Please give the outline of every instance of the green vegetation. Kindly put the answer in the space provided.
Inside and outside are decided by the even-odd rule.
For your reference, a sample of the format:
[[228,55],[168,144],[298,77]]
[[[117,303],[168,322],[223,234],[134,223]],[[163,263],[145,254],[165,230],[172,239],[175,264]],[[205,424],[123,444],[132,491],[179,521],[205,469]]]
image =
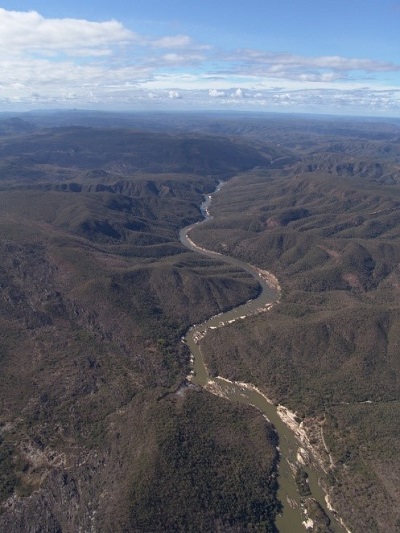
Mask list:
[[334,465],[331,474],[333,501],[353,531],[393,531],[399,517],[395,503],[398,498],[398,459],[396,407],[400,398],[399,333],[399,276],[400,244],[398,239],[400,190],[396,184],[378,183],[374,176],[344,178],[341,173],[328,174],[315,170],[298,173],[298,166],[292,172],[260,171],[242,174],[229,182],[213,204],[214,221],[194,229],[194,240],[209,248],[249,261],[276,274],[282,285],[282,302],[269,313],[210,333],[204,340],[204,352],[211,372],[232,379],[250,381],[265,390],[269,396],[294,410],[311,425],[317,420],[325,420],[324,431],[328,438]]
[[[131,525],[133,531],[209,531],[216,528],[225,531],[275,531],[274,520],[278,507],[273,495],[276,488],[273,466],[276,459],[276,451],[273,445],[273,436],[262,417],[253,410],[239,408],[226,401],[222,401],[206,393],[189,391],[183,399],[169,401],[157,406],[157,410],[152,415],[163,428],[159,434],[157,451],[151,450],[146,451],[142,460],[146,466],[133,479]],[[149,476],[147,466],[150,461],[154,464],[153,475]]]
[[308,498],[305,503],[305,507],[307,511],[307,516],[317,525],[311,530],[317,533],[332,533],[332,529],[330,527],[330,520],[322,508],[317,501],[312,498]]
[[[258,284],[246,273],[188,251],[178,241],[179,229],[200,219],[199,203],[223,179],[230,180],[212,201],[213,220],[193,230],[193,239],[207,247],[242,259],[276,273],[282,285],[282,301],[270,311],[210,332],[204,339],[204,350],[211,373],[254,383],[275,400],[295,410],[311,433],[328,473],[331,500],[353,533],[397,531],[399,524],[399,405],[400,397],[399,330],[400,250],[398,235],[400,211],[398,123],[286,117],[126,116],[57,113],[50,115],[0,121],[0,499],[0,529],[14,533],[31,529],[54,531],[97,528],[103,531],[273,531],[279,504],[276,500],[276,437],[260,414],[181,384],[189,369],[189,352],[180,339],[189,326],[257,295]],[[299,470],[297,480],[309,513],[326,532],[330,526],[318,504],[308,497],[305,477]]]
[[[173,529],[187,531],[190,523],[212,530],[223,524],[224,530],[271,530],[278,507],[273,472],[276,467],[274,437],[261,416],[200,393],[188,392],[184,400],[173,393],[189,372],[189,352],[180,339],[190,325],[257,295],[258,285],[250,275],[190,252],[178,242],[178,229],[199,219],[203,194],[214,189],[219,177],[264,161],[256,150],[234,142],[197,137],[191,139],[115,130],[70,129],[18,135],[0,138],[0,288],[0,406],[0,477],[1,531],[20,532],[32,527],[52,531],[90,529],[95,521],[101,531],[156,531],[167,522]],[[155,496],[159,503],[156,514],[151,504]],[[245,442],[243,430],[253,438]],[[211,165],[217,172],[207,177]],[[202,505],[192,497],[202,497]]]
[[302,467],[298,467],[296,472],[295,479],[299,494],[303,498],[311,495],[311,493],[308,482],[308,475],[304,469]]

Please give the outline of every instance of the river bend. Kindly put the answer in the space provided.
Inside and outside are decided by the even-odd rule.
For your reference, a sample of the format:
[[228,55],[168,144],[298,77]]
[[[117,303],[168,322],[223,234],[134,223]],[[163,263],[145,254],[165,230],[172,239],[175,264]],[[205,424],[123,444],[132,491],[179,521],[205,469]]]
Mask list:
[[[301,506],[300,498],[294,478],[296,466],[308,461],[309,452],[301,442],[307,439],[304,431],[299,428],[295,415],[282,406],[276,406],[260,391],[254,386],[248,383],[232,382],[222,377],[210,378],[202,353],[201,340],[210,330],[228,326],[238,320],[243,320],[249,316],[267,312],[280,300],[280,288],[277,279],[271,274],[240,260],[205,249],[195,244],[190,237],[190,231],[197,225],[206,223],[212,218],[209,213],[212,195],[206,196],[201,208],[204,220],[183,228],[179,235],[180,240],[187,248],[208,257],[217,258],[228,264],[245,270],[258,280],[261,286],[261,290],[257,298],[228,311],[215,316],[200,324],[192,326],[184,339],[190,349],[192,358],[192,371],[188,379],[212,393],[227,398],[232,401],[250,405],[260,410],[269,421],[274,425],[279,437],[280,462],[279,467],[279,486],[278,497],[283,505],[283,514],[277,518],[276,526],[281,533],[304,533],[308,525],[311,531],[312,521],[308,520]],[[327,508],[324,493],[319,484],[320,473],[308,465],[306,469],[312,496],[319,503],[331,520],[330,530],[339,533],[346,531],[337,521]],[[218,193],[224,183],[220,183],[213,195]]]

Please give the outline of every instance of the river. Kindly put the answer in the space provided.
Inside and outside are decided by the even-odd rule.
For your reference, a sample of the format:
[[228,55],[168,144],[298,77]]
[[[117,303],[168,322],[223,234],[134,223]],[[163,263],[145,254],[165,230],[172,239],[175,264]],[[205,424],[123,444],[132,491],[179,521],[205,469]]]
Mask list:
[[189,236],[192,229],[199,224],[203,224],[212,219],[209,213],[212,195],[218,194],[223,184],[222,182],[212,194],[206,196],[201,208],[204,220],[183,228],[179,236],[181,242],[189,249],[209,257],[216,258],[230,265],[244,269],[259,281],[261,290],[257,298],[226,312],[213,317],[201,324],[192,326],[184,339],[191,350],[193,369],[188,379],[212,393],[227,398],[232,401],[253,406],[261,411],[273,425],[279,437],[279,484],[278,497],[283,506],[283,513],[277,518],[276,525],[280,533],[304,533],[307,525],[311,528],[313,522],[307,521],[294,478],[294,471],[303,461],[302,457],[306,458],[307,467],[302,465],[307,474],[312,497],[319,503],[331,521],[330,530],[336,533],[341,533],[346,531],[327,508],[324,494],[319,481],[322,471],[318,471],[307,459],[309,453],[299,441],[300,428],[296,433],[282,420],[292,421],[295,428],[299,426],[293,414],[281,406],[274,405],[264,394],[251,384],[232,382],[221,377],[210,378],[202,353],[201,340],[209,331],[221,327],[226,327],[238,320],[243,320],[249,316],[264,313],[266,320],[269,309],[280,300],[280,287],[275,277],[270,274],[240,260],[205,249],[195,244]]

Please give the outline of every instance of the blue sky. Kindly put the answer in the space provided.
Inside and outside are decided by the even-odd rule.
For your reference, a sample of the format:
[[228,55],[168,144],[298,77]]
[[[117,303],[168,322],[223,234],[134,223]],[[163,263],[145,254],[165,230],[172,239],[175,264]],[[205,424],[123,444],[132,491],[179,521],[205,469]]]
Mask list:
[[205,109],[302,112],[390,116],[400,116],[400,1],[390,0],[279,0],[199,0],[77,1],[59,2],[14,0],[0,2],[0,109],[10,111],[50,108],[68,108],[126,110],[182,110]]

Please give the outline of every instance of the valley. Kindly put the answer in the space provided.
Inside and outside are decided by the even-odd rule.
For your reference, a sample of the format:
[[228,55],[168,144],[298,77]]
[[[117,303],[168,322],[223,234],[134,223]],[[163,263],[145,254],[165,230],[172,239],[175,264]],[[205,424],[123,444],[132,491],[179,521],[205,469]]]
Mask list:
[[[397,531],[400,526],[399,446],[400,387],[399,322],[400,122],[270,115],[112,115],[81,112],[0,118],[0,381],[0,495],[2,531],[78,531],[283,531],[278,518],[281,512],[279,436],[260,410],[233,402],[198,385],[182,386],[191,370],[191,353],[182,339],[189,328],[256,298],[261,293],[259,281],[239,264],[248,263],[277,277],[281,289],[277,304],[243,318],[209,330],[200,342],[211,381],[221,375],[232,383],[251,383],[274,403],[288,407],[302,427],[325,473],[322,485],[330,503],[352,533]],[[201,202],[223,181],[223,186],[207,208],[213,219],[191,227],[190,238],[197,246],[215,252],[208,257],[187,249],[178,239],[181,229],[202,220]],[[314,506],[316,532],[334,530]],[[298,488],[305,491],[304,473],[299,471]]]

